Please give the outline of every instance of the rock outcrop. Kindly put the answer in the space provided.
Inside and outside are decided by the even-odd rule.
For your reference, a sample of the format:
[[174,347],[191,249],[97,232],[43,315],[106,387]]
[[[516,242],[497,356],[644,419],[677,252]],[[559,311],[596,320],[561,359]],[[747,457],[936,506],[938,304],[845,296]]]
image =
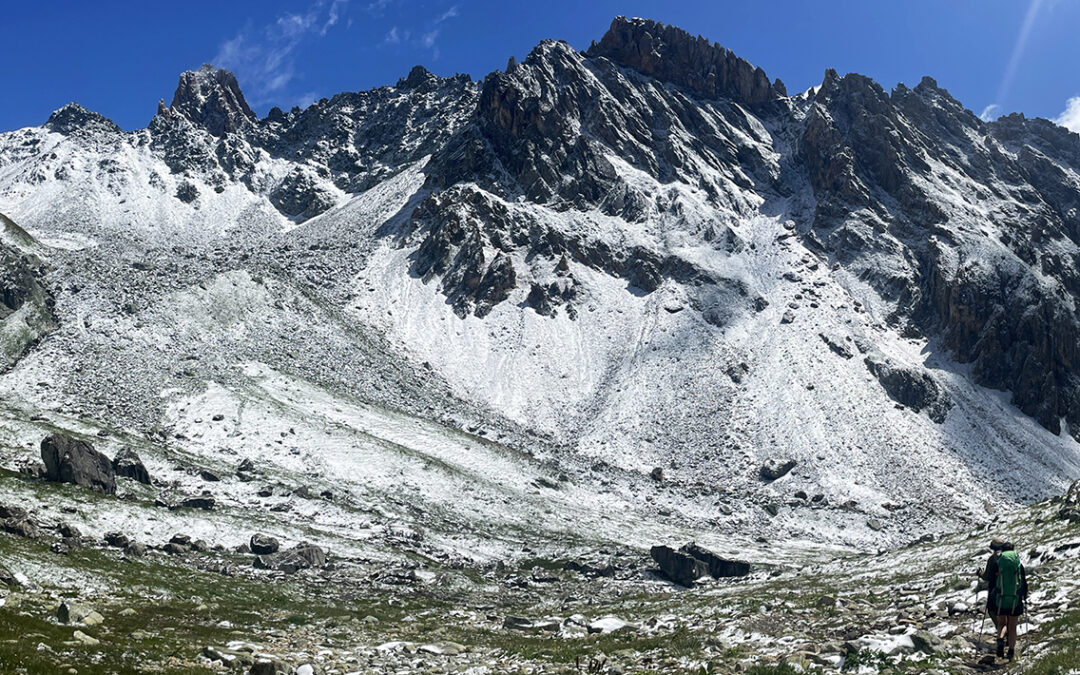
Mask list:
[[594,43],[586,53],[591,57],[605,57],[620,65],[634,69],[648,76],[674,83],[703,98],[728,98],[750,105],[761,104],[787,94],[780,80],[771,83],[763,70],[738,57],[730,51],[702,37],[694,37],[682,29],[647,19],[619,17],[614,19],[608,30],[598,43]]
[[140,483],[149,485],[152,481],[148,471],[135,451],[127,446],[118,451],[112,462],[113,470],[116,476],[130,478]]
[[46,476],[49,481],[75,484],[106,494],[114,494],[116,490],[115,476],[112,463],[105,455],[94,449],[91,443],[61,434],[52,434],[41,441],[41,456],[46,468]]
[[947,393],[934,377],[927,372],[899,365],[880,354],[872,352],[864,358],[864,362],[871,373],[879,380],[889,397],[901,404],[910,408],[917,412],[925,411],[932,420],[940,424],[944,422],[948,412],[953,404]]
[[217,137],[247,129],[255,122],[256,116],[247,104],[235,77],[231,72],[204,64],[199,70],[186,72],[181,75],[169,111],[185,117],[193,123],[204,128]]
[[665,576],[679,585],[688,587],[693,585],[695,581],[707,575],[715,578],[745,576],[751,571],[749,563],[725,559],[692,542],[676,550],[666,546],[653,546],[650,551],[651,556]]
[[37,244],[29,235],[6,216],[0,213],[0,373],[10,367],[40,340],[57,328],[58,324],[54,309],[55,303],[53,293],[42,283],[49,269],[32,251],[37,248]]

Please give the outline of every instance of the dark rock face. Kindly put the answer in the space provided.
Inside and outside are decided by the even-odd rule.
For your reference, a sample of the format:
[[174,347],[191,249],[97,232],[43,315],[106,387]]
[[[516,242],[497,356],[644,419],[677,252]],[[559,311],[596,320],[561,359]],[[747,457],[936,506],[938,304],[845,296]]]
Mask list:
[[271,203],[285,215],[297,218],[302,221],[309,219],[324,212],[333,206],[335,202],[333,194],[322,188],[308,170],[297,168],[291,172],[270,195]]
[[[34,256],[25,254],[14,248],[5,245],[0,238],[0,328],[8,335],[0,343],[0,372],[10,367],[39,340],[54,330],[58,326],[54,310],[55,302],[52,293],[43,285],[43,278],[48,271],[47,267]],[[29,235],[9,219],[0,213],[0,233],[13,238],[24,238],[31,242]]]
[[881,383],[890,398],[918,412],[925,410],[930,418],[939,424],[944,422],[952,403],[948,395],[938,382],[928,373],[897,365],[880,354],[872,353],[864,358],[864,362],[869,370]]
[[182,115],[192,122],[203,127],[216,136],[222,136],[227,133],[240,131],[250,126],[256,118],[246,101],[233,74],[223,69],[216,69],[209,65],[204,65],[197,71],[187,71],[181,75],[170,109],[174,113]]
[[197,187],[189,181],[183,181],[177,188],[175,196],[176,198],[185,203],[190,204],[194,202],[198,199],[199,193]]
[[686,553],[671,548],[667,546],[653,546],[650,550],[651,557],[657,563],[664,575],[674,582],[682,586],[689,587],[698,579],[709,573],[708,564]]
[[710,575],[715,578],[734,577],[746,576],[751,572],[751,567],[749,563],[723,558],[693,542],[680,547],[680,551],[706,563]]
[[130,478],[140,483],[149,485],[152,481],[148,471],[137,454],[133,449],[125,447],[118,452],[112,463],[113,469],[116,476]]
[[72,438],[61,434],[54,434],[41,441],[41,456],[46,468],[46,478],[51,481],[77,484],[105,494],[115,494],[116,490],[115,476],[112,463],[106,456],[94,449],[89,442]]
[[659,566],[664,575],[679,585],[689,587],[698,579],[707,575],[717,578],[745,576],[751,572],[751,566],[747,563],[723,558],[692,542],[676,550],[666,546],[655,546],[651,548],[650,555]]
[[635,18],[631,19],[621,16],[614,19],[608,31],[599,42],[592,45],[586,54],[591,57],[604,57],[649,76],[685,87],[688,91],[705,98],[729,98],[750,105],[763,103],[787,94],[781,82],[771,83],[762,69],[754,67],[728,50],[701,37],[694,37],[681,29],[646,19]]
[[254,563],[255,568],[279,571],[289,574],[293,574],[302,569],[324,567],[327,563],[327,555],[321,548],[310,544],[301,544],[290,550],[256,556]]
[[[890,95],[866,77],[828,72],[803,124],[797,158],[804,167],[818,202],[808,242],[826,249],[847,269],[870,283],[895,309],[891,318],[897,326],[939,336],[958,361],[971,364],[976,383],[1012,392],[1014,404],[1057,434],[1063,417],[1080,430],[1080,319],[1073,310],[1080,298],[1078,196],[1066,172],[1080,166],[1080,137],[1043,120],[1028,120],[1016,114],[985,125],[928,77],[912,90],[900,85]],[[933,169],[928,159],[954,173],[958,180],[943,187],[969,191],[965,203],[949,206],[935,194],[943,169]],[[976,202],[986,197],[1008,200],[1007,212],[981,213]],[[915,401],[932,394],[933,385],[912,383],[921,393],[910,393]],[[944,418],[940,407],[931,416]]]

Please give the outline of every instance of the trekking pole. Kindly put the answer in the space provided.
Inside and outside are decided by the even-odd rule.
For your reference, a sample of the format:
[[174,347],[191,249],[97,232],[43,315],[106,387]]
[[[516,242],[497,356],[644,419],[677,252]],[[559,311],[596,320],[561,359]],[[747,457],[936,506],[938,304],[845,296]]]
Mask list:
[[[986,611],[982,611],[982,621],[980,622],[979,637],[975,645],[976,656],[978,656],[981,648],[987,613]],[[975,607],[978,608],[978,588],[976,588],[975,601]]]

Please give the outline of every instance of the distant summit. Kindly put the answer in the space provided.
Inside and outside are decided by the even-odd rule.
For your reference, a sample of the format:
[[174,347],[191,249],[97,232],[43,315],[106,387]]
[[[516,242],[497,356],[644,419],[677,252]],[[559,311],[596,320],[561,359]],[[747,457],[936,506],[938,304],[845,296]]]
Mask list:
[[53,112],[46,123],[46,127],[55,132],[66,134],[72,134],[84,129],[86,133],[104,132],[122,132],[121,128],[112,121],[100,114],[89,110],[76,103],[72,102]]
[[247,103],[233,73],[205,63],[199,70],[182,72],[170,108],[171,112],[178,113],[217,136],[243,129],[256,120],[256,116]]
[[729,96],[749,104],[762,103],[786,94],[786,89],[780,80],[771,83],[763,70],[738,57],[731,51],[702,37],[694,37],[684,30],[648,19],[619,17],[615,18],[599,43],[594,43],[586,54],[591,57],[605,57],[621,65],[635,69],[645,74],[683,86],[698,95],[710,98]]

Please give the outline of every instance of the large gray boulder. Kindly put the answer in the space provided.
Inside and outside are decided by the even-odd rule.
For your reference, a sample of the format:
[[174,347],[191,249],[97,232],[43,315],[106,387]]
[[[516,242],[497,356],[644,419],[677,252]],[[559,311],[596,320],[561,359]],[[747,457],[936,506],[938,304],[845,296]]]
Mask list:
[[252,535],[249,546],[252,553],[259,555],[270,555],[278,552],[280,548],[280,542],[275,538],[265,534],[257,533]]
[[46,468],[46,478],[50,481],[76,484],[106,494],[115,494],[116,490],[115,476],[112,463],[105,455],[95,450],[91,443],[61,434],[52,434],[41,441],[41,456]]
[[942,424],[953,404],[948,394],[935,378],[925,371],[901,365],[875,351],[865,357],[864,362],[868,369],[879,381],[890,398],[918,412],[925,411],[932,421]]
[[259,569],[273,570],[293,574],[303,569],[323,567],[327,564],[327,554],[320,547],[311,544],[303,543],[292,549],[265,555],[260,555],[255,558],[253,566]]

